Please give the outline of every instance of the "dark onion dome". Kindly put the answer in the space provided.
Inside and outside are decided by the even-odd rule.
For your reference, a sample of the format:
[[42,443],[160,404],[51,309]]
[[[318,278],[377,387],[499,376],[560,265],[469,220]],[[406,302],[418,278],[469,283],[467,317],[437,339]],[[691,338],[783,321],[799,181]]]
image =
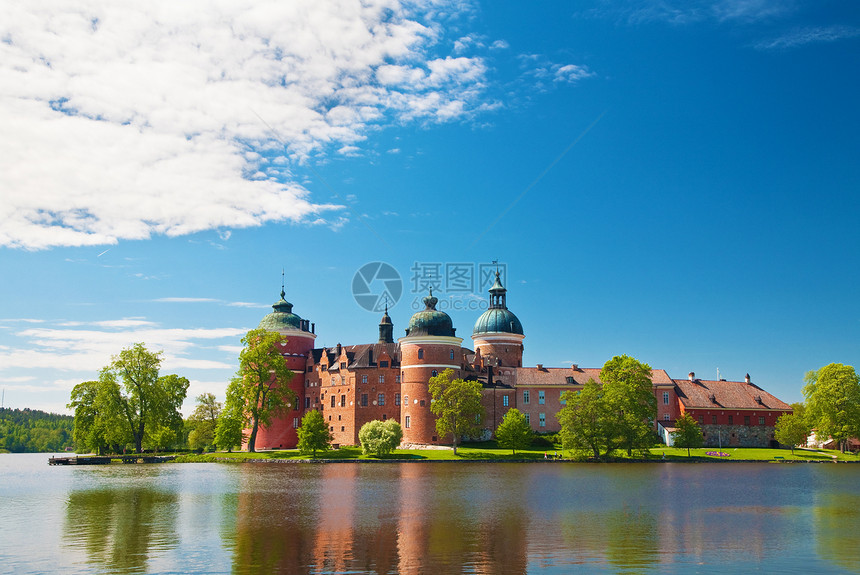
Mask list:
[[510,310],[506,309],[493,308],[485,311],[478,319],[475,324],[473,331],[473,335],[484,333],[510,333],[522,335],[524,334],[522,325],[519,319]]
[[266,314],[257,327],[269,331],[275,331],[289,329],[302,329],[302,319],[298,316],[292,313],[292,304],[284,299],[285,293],[282,288],[280,295],[281,297],[279,301],[272,305],[274,312]]
[[455,332],[451,318],[444,312],[435,309],[438,299],[432,295],[432,288],[428,297],[423,298],[425,309],[413,315],[406,329],[406,336],[416,336],[420,335],[429,336],[444,336],[455,337]]
[[502,285],[497,270],[494,285],[489,289],[490,297],[490,306],[476,321],[473,331],[473,335],[488,333],[507,333],[524,335],[523,328],[520,321],[506,306],[506,290]]

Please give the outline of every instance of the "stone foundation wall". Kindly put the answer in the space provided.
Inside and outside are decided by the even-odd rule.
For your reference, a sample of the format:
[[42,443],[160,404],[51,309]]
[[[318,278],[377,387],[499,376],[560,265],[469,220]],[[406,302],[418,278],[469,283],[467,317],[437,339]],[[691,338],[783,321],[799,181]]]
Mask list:
[[774,427],[761,425],[720,425],[706,424],[701,426],[704,437],[704,446],[709,447],[717,447],[721,444],[724,447],[769,447],[774,437]]

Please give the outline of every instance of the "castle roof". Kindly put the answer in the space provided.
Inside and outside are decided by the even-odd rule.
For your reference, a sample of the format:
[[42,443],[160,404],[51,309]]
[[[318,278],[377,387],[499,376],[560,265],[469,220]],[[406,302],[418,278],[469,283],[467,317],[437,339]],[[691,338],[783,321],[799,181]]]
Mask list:
[[674,379],[679,399],[686,409],[738,409],[781,410],[790,411],[791,407],[771,394],[752,383],[720,380]]
[[424,298],[425,309],[414,314],[411,318],[406,330],[406,336],[424,335],[427,336],[455,336],[455,330],[451,318],[444,312],[435,309],[438,299],[432,295],[432,290],[430,290],[430,295]]
[[[525,385],[530,386],[551,386],[584,385],[591,379],[598,383],[602,383],[600,379],[601,368],[583,368],[579,367],[557,368],[529,367],[516,368],[517,378],[517,386]],[[673,381],[665,370],[659,369],[653,369],[651,373],[652,383],[656,385],[671,385]],[[572,377],[572,381],[567,379]]]
[[293,305],[285,299],[285,293],[282,287],[280,300],[276,302],[272,305],[273,311],[262,318],[258,326],[258,328],[274,331],[294,329],[302,330],[302,318],[292,312]]
[[490,296],[490,306],[477,320],[473,329],[473,336],[481,334],[498,333],[524,334],[522,324],[515,314],[506,308],[506,290],[501,283],[499,271],[496,271],[494,283],[489,290]]
[[[400,351],[398,343],[374,343],[348,346],[341,346],[342,351],[346,352],[348,369],[372,367],[377,367],[379,359],[385,355],[390,356],[391,366],[398,366],[400,362]],[[319,364],[325,354],[330,371],[338,371],[340,356],[336,348],[317,348],[310,351],[314,364]]]

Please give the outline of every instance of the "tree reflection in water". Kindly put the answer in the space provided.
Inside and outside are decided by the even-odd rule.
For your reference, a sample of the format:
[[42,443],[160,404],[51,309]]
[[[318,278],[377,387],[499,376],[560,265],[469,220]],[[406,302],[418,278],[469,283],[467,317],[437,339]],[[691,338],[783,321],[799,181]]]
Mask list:
[[849,493],[824,493],[817,497],[813,509],[813,522],[817,551],[821,558],[832,562],[839,567],[860,574],[860,545],[858,545],[858,533],[860,533],[860,495]]
[[159,551],[172,548],[177,545],[176,521],[178,498],[176,494],[144,487],[133,487],[125,489],[113,489],[109,488],[73,491],[69,494],[66,509],[64,543],[71,548],[85,551],[88,564],[114,573],[146,572],[148,560]]

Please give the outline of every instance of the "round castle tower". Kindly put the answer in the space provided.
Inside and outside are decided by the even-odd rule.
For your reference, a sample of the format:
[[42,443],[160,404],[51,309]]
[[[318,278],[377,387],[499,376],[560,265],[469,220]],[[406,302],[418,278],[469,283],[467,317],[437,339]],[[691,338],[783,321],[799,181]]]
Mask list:
[[490,297],[490,306],[478,319],[475,324],[472,337],[476,352],[479,351],[485,366],[496,367],[522,367],[522,362],[524,333],[521,322],[506,306],[506,290],[502,285],[497,270],[494,285],[489,289]]
[[293,305],[285,299],[285,293],[282,285],[279,301],[273,304],[273,311],[265,316],[259,323],[258,328],[279,333],[287,338],[281,352],[286,360],[287,366],[296,374],[289,383],[289,387],[296,395],[296,404],[282,413],[280,417],[273,418],[269,427],[259,427],[256,442],[256,449],[279,448],[294,448],[297,444],[297,424],[303,415],[304,373],[308,355],[313,348],[316,336],[310,323],[292,312]]
[[429,379],[449,368],[454,370],[454,379],[461,376],[462,338],[456,337],[451,318],[444,312],[436,310],[437,298],[432,295],[432,289],[429,296],[424,298],[425,309],[413,315],[406,330],[406,336],[399,339],[402,371],[401,384],[402,404],[400,418],[404,443],[430,444],[437,443],[444,439],[439,437],[435,428],[435,417],[430,411]]

